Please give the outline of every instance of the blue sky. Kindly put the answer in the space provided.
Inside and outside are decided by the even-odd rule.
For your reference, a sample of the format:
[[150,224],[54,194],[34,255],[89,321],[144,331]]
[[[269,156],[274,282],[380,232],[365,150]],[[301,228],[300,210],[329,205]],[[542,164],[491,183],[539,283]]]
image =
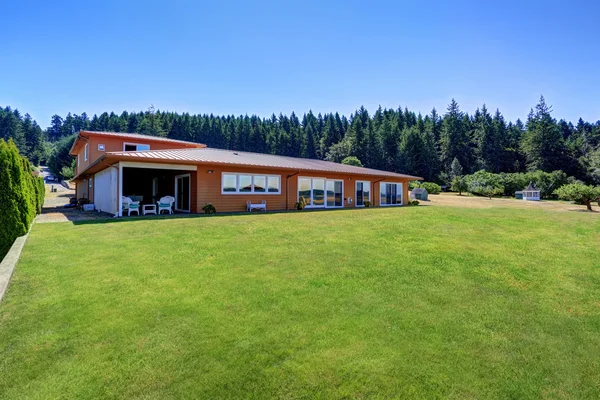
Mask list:
[[553,107],[555,117],[575,121],[580,117],[590,121],[600,120],[600,1],[407,2],[397,1],[278,2],[178,1],[146,1],[51,2],[9,1],[2,4],[0,16],[0,103],[29,113],[45,128],[53,114],[117,112],[146,110],[152,103],[157,109],[181,112],[269,116],[273,113],[336,112],[348,115],[363,104],[371,113],[379,106],[396,108],[400,105],[427,114],[434,107],[443,112],[453,96],[465,110],[471,113],[485,102],[491,110],[500,109],[508,120],[523,119],[542,93]]

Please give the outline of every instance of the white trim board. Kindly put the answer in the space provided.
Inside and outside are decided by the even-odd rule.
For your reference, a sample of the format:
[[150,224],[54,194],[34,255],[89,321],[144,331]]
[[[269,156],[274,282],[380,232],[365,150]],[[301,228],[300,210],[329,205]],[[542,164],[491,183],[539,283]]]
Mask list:
[[188,165],[155,163],[141,162],[137,162],[121,161],[120,163],[122,167],[127,168],[140,168],[155,169],[174,170],[193,171],[197,171],[197,165]]

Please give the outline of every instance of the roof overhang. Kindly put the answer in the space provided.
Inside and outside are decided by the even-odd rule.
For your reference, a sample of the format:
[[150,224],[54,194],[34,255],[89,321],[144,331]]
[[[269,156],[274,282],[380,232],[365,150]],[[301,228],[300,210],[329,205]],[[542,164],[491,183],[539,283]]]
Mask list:
[[120,162],[141,162],[151,164],[156,164],[159,170],[161,164],[178,165],[195,165],[200,166],[204,165],[209,166],[213,165],[218,166],[231,166],[247,168],[252,168],[271,169],[292,172],[299,172],[304,171],[312,173],[333,174],[361,176],[372,176],[385,179],[422,180],[424,178],[415,176],[396,174],[398,175],[391,175],[371,173],[367,171],[363,172],[332,171],[316,169],[283,167],[279,166],[262,166],[240,163],[205,161],[196,161],[172,159],[159,159],[152,157],[137,156],[134,160],[132,157],[108,153],[102,156],[83,171],[71,180],[83,179],[93,175]]

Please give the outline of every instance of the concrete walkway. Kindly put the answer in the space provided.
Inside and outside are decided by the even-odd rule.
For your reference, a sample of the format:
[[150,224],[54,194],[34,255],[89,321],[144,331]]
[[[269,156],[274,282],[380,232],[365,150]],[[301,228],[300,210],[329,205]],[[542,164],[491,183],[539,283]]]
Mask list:
[[4,258],[0,264],[0,301],[1,301],[7,288],[16,264],[17,263],[27,238],[28,234],[17,238],[13,244],[11,248]]

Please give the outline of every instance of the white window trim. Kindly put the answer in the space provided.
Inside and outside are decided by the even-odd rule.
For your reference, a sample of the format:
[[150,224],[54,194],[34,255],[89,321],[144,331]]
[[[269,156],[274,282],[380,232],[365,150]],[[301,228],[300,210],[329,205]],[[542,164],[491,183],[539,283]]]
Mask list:
[[[399,182],[388,182],[382,181],[381,183],[380,181],[379,200],[380,206],[385,207],[389,206],[391,207],[404,205],[404,200],[405,202],[403,188],[403,183]],[[400,185],[401,195],[401,203],[397,204],[382,204],[381,201],[381,185],[385,185],[386,184],[393,184]]]
[[364,189],[364,184],[368,184],[369,188],[369,197],[368,201],[372,204],[372,198],[371,181],[359,180],[357,180],[355,184],[355,200],[354,198],[355,207],[365,207],[364,204],[364,198],[363,201],[363,205],[358,205],[357,200],[358,196],[357,195],[358,187],[358,183],[363,183],[363,187]]
[[137,150],[137,146],[141,145],[144,146],[148,146],[148,150],[152,149],[150,144],[140,143],[128,142],[124,142],[123,145],[123,151],[127,151],[125,149],[127,145],[134,146],[136,146],[136,151],[148,151],[146,150]]
[[[305,208],[309,209],[310,208],[314,208],[318,209],[325,208],[344,208],[345,199],[344,194],[344,186],[345,184],[344,179],[330,179],[322,177],[299,176],[297,182],[297,201],[300,201],[300,196],[299,191],[300,185],[299,183],[300,179],[311,179],[311,194],[313,189],[312,182],[313,179],[321,179],[325,181],[324,184],[325,197],[324,198],[324,205],[322,206],[307,205]],[[327,190],[327,181],[342,181],[342,206],[327,206],[327,198],[326,194]]]
[[89,155],[89,145],[87,142],[84,147],[84,161],[88,161]]
[[[267,174],[255,173],[247,172],[249,173],[231,172],[221,172],[221,194],[224,195],[281,195],[281,191],[282,183],[281,175]],[[223,184],[224,175],[236,175],[236,192],[228,191],[224,191]],[[251,184],[252,188],[250,192],[239,192],[239,185],[240,175],[251,176],[252,178],[252,182]],[[266,186],[264,192],[254,192],[254,177],[257,176],[266,177]],[[268,183],[269,177],[274,178],[278,178],[279,183],[279,187],[277,192],[268,192]]]

